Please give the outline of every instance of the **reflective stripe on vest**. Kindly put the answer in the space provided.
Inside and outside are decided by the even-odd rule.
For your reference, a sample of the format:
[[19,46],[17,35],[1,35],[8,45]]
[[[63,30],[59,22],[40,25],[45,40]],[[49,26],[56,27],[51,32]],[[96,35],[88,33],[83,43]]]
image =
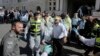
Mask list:
[[31,30],[30,28],[31,32],[36,33],[40,33],[41,20],[36,20],[38,21],[34,20],[31,20],[30,25],[31,23]]

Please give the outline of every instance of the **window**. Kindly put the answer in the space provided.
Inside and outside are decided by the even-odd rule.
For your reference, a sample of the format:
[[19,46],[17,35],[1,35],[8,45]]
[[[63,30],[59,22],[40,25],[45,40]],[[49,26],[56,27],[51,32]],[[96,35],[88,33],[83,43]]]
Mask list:
[[54,1],[55,1],[56,0],[54,0]]
[[26,7],[24,6],[22,6],[22,9],[26,9]]
[[50,1],[52,0],[48,0]]
[[50,12],[51,11],[51,7],[49,7]]
[[48,5],[50,6],[48,7],[50,11],[52,11],[56,10],[56,0],[49,0]]
[[53,2],[54,7],[56,4],[56,2]]
[[51,2],[49,2],[50,7],[51,6]]
[[21,0],[16,0],[19,2],[21,2]]
[[3,3],[9,3],[9,0],[2,0]]
[[53,10],[56,10],[55,6],[54,8],[53,6]]

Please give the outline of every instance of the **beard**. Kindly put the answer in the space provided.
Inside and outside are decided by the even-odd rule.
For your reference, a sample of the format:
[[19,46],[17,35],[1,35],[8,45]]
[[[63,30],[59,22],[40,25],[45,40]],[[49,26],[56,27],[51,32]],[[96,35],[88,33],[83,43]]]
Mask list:
[[23,32],[23,30],[19,30],[21,31],[15,31],[17,35],[21,35]]

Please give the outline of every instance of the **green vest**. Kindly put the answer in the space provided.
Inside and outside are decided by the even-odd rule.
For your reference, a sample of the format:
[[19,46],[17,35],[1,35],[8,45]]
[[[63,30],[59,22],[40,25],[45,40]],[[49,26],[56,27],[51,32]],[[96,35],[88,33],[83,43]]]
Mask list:
[[96,23],[93,29],[96,30],[100,27],[100,25]]
[[100,48],[100,37],[97,37],[96,40],[96,45],[95,46],[99,48]]
[[[99,48],[100,48],[100,36],[97,36],[96,38],[96,42],[95,46]],[[98,29],[100,26],[99,24],[96,24],[95,29]],[[100,32],[97,32],[100,30],[95,31],[98,33],[96,34],[100,34]]]
[[39,36],[40,32],[41,20],[37,19],[39,20],[35,20],[33,19],[29,21],[31,22],[30,23],[31,27],[30,28],[31,34],[38,34]]

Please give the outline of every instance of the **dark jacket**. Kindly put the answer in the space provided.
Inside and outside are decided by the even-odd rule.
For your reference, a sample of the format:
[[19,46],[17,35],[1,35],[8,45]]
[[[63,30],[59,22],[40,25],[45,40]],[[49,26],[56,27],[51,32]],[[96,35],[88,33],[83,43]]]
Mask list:
[[86,39],[87,38],[91,37],[91,34],[94,34],[93,30],[94,28],[94,24],[95,26],[94,22],[91,22],[87,20],[87,22],[85,24],[84,31]]

